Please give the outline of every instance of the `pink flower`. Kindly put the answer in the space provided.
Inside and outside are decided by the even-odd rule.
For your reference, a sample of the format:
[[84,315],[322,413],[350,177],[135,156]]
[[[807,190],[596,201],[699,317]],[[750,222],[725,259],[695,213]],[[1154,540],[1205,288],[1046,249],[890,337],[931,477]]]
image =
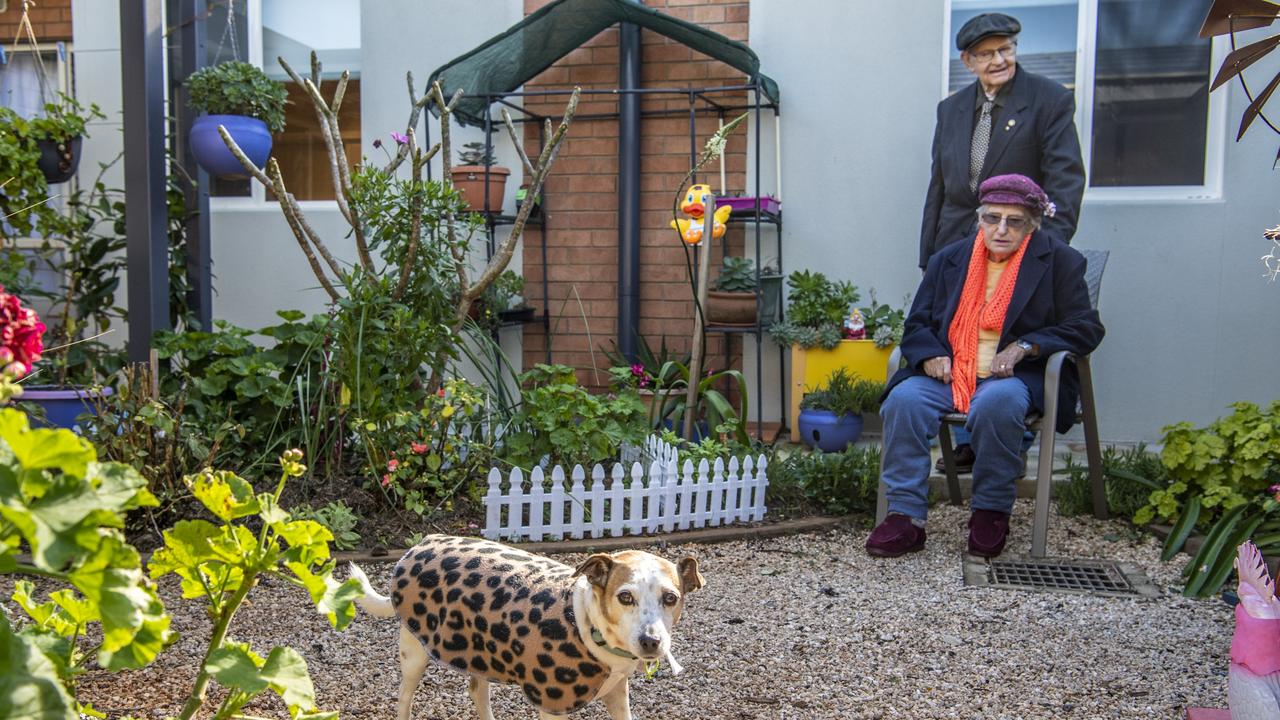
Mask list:
[[427,444],[415,442],[411,442],[411,448],[413,453],[421,455],[427,452],[428,448]]
[[388,471],[394,472],[398,469],[399,461],[395,459],[388,460],[387,467]]
[[19,377],[28,373],[34,363],[40,360],[43,350],[42,336],[47,328],[32,309],[22,307],[20,299],[15,295],[5,292],[0,285],[0,364],[5,365],[5,371]]
[[386,487],[391,483],[391,479],[389,474],[383,474],[381,482],[382,487]]
[[391,138],[399,145],[404,145],[408,144],[409,140],[407,135],[401,134],[393,131],[391,134]]
[[437,396],[441,398],[445,397],[445,392],[444,388],[440,388],[437,392]]
[[640,364],[631,364],[630,370],[633,375],[640,376],[644,376],[645,374],[644,367]]

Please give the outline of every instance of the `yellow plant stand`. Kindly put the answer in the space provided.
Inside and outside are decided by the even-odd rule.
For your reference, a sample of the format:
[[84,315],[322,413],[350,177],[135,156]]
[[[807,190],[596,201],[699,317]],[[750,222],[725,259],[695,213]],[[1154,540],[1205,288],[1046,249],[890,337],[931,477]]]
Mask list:
[[829,350],[816,348],[807,350],[793,345],[791,349],[791,375],[792,385],[790,395],[789,421],[792,442],[800,442],[798,422],[800,400],[805,392],[825,383],[832,372],[842,367],[847,368],[850,373],[866,379],[884,382],[889,358],[895,346],[877,348],[873,340],[842,340],[836,348]]

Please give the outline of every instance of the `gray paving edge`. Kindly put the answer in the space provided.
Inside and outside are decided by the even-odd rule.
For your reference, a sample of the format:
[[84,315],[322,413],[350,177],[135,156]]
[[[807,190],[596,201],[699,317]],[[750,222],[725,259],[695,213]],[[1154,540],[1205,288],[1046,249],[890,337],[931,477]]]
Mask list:
[[[852,516],[823,516],[755,525],[742,525],[671,532],[658,535],[642,535],[542,542],[508,543],[513,546],[532,553],[548,555],[602,551],[607,552],[619,550],[694,543],[705,544],[751,539],[759,539],[827,530],[849,522]],[[398,561],[408,549],[388,549],[385,554],[374,555],[369,550],[336,552],[333,557],[340,563],[351,562],[365,563]]]

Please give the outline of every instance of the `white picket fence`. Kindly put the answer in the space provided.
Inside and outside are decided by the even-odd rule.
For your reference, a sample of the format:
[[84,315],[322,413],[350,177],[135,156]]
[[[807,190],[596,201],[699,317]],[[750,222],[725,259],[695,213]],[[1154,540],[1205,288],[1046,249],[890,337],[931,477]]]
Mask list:
[[762,519],[766,513],[767,463],[765,456],[723,459],[714,462],[685,460],[681,469],[677,450],[651,435],[643,450],[652,459],[646,464],[632,463],[629,471],[619,462],[608,473],[599,463],[591,469],[589,487],[585,468],[576,464],[569,474],[568,488],[564,469],[558,464],[551,469],[548,489],[544,470],[536,466],[528,476],[517,467],[505,478],[498,468],[490,470],[488,491],[483,500],[486,509],[485,538],[511,541],[615,536],[674,531]]

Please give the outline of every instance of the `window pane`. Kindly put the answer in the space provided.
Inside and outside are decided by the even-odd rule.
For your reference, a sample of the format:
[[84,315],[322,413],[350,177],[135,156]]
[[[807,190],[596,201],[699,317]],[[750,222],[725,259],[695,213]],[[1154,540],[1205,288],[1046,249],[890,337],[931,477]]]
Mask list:
[[354,167],[361,160],[360,151],[360,25],[359,4],[344,0],[273,0],[263,6],[263,43],[264,69],[269,76],[286,82],[290,104],[286,106],[286,128],[275,140],[272,155],[279,164],[289,191],[299,200],[332,200],[335,196],[329,157],[312,102],[303,88],[292,82],[276,59],[281,56],[299,75],[309,78],[311,74],[310,56],[314,52],[322,66],[321,95],[330,101],[343,70],[351,74],[338,115],[341,138],[350,165]]
[[1017,48],[1017,66],[1052,79],[1069,88],[1075,88],[1075,77],[1078,13],[1078,3],[1074,0],[1051,2],[1036,2],[1023,5],[967,0],[955,0],[952,4],[950,48],[949,92],[953,93],[973,82],[975,78],[964,65],[955,46],[955,35],[966,21],[983,12],[1000,12],[1018,19],[1022,27]]
[[1204,179],[1211,41],[1197,37],[1205,13],[1202,3],[1172,3],[1165,0],[1099,0],[1090,180],[1092,186],[1152,186],[1203,185]]

